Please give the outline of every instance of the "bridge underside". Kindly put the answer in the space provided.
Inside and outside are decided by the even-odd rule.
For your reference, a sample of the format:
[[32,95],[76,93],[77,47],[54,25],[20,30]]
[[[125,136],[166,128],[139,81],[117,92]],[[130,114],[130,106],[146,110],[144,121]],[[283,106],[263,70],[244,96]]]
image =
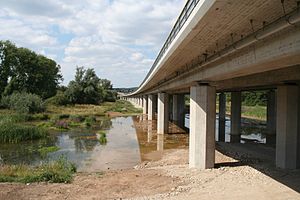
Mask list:
[[[130,96],[124,98],[136,103],[144,108],[144,114],[148,113],[151,119],[155,115],[153,109],[157,107],[158,123],[158,134],[168,133],[168,124],[170,117],[182,127],[184,116],[184,94],[190,94],[190,129],[189,156],[190,166],[203,169],[214,167],[216,106],[216,94],[219,93],[219,140],[224,142],[225,129],[226,99],[224,92],[231,92],[231,103],[230,118],[231,122],[230,135],[230,142],[241,142],[241,92],[252,90],[268,90],[267,127],[268,127],[267,142],[276,146],[276,166],[283,168],[300,168],[300,19],[299,8],[295,10],[297,3],[292,0],[286,0],[284,10],[288,13],[294,10],[291,15],[283,16],[281,3],[273,0],[237,1],[227,0],[223,1],[205,0],[198,4],[189,20],[176,37],[154,70],[138,90]],[[141,98],[145,99],[142,104],[135,100]],[[267,22],[271,26],[264,26]],[[237,37],[242,38],[238,42]],[[224,46],[224,50],[218,50]],[[295,23],[291,23],[293,18]],[[241,35],[247,36],[245,39]]]

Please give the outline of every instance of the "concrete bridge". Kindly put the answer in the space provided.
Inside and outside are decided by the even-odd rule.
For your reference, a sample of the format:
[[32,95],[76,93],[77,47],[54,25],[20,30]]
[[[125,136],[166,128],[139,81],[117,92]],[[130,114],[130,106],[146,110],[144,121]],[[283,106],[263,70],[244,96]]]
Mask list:
[[231,125],[230,142],[241,142],[241,91],[268,89],[267,125],[268,129],[267,143],[276,143],[276,166],[283,168],[300,168],[300,16],[300,0],[188,0],[184,8],[152,67],[142,83],[134,93],[120,98],[133,102],[142,107],[149,120],[153,120],[157,112],[157,134],[168,134],[168,125],[170,118],[180,126],[184,127],[184,94],[190,94],[190,114],[189,165],[200,169],[213,168],[215,160],[215,146],[216,96],[219,95],[219,120],[218,141],[225,141],[225,92],[231,92]]

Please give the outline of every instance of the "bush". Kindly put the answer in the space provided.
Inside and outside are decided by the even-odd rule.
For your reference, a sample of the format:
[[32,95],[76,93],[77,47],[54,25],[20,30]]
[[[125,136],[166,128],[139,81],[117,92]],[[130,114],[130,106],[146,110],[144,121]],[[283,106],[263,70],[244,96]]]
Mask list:
[[45,106],[43,100],[37,95],[23,92],[21,93],[15,93],[9,96],[6,96],[2,98],[1,103],[2,107],[3,107],[14,110],[20,113],[37,113],[45,111]]
[[64,92],[60,91],[59,90],[55,96],[50,98],[46,100],[46,104],[49,104],[59,106],[64,106],[70,104],[71,104],[71,103],[67,97]]
[[39,139],[45,138],[49,135],[48,134],[46,130],[40,127],[36,127],[25,125],[17,124],[13,122],[9,121],[1,121],[0,124],[0,143],[18,143],[24,141]]
[[99,140],[99,141],[101,145],[105,145],[107,142],[107,140],[106,133],[102,131],[101,130],[98,134],[100,135]]

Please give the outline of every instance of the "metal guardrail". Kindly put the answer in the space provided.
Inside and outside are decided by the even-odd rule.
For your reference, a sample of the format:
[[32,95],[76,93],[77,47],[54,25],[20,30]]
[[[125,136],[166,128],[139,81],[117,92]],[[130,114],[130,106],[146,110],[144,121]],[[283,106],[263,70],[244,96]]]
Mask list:
[[188,0],[183,9],[168,37],[162,48],[159,53],[151,68],[147,74],[145,78],[141,84],[140,84],[139,88],[141,87],[153,71],[160,60],[164,55],[168,48],[175,38],[181,29],[182,28],[192,12],[200,0]]

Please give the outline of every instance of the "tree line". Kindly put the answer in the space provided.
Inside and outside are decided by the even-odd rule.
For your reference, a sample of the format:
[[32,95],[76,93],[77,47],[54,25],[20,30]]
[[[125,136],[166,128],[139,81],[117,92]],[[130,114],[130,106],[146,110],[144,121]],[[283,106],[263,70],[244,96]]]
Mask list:
[[[0,90],[1,106],[8,107],[6,106],[11,105],[12,99],[17,100],[16,96],[25,96],[31,99],[41,98],[41,100],[59,105],[76,104],[98,104],[104,101],[115,101],[117,93],[112,90],[112,85],[110,81],[106,79],[100,79],[92,68],[77,67],[74,80],[70,81],[67,87],[60,85],[63,80],[63,77],[60,70],[62,68],[55,61],[26,48],[18,47],[13,43],[9,41],[0,41]],[[28,104],[34,104],[29,99]]]

